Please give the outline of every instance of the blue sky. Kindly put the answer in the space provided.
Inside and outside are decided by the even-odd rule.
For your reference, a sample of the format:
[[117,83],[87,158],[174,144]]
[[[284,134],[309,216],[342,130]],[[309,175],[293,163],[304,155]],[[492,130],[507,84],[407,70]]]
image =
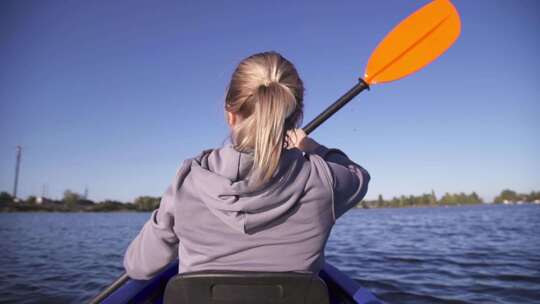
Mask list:
[[[191,1],[37,1],[1,1],[0,6],[0,160],[0,190],[12,192],[16,144],[24,146],[18,196],[39,195],[46,184],[49,196],[59,198],[67,188],[82,193],[87,185],[92,200],[114,199],[128,201],[140,195],[161,195],[184,159],[193,156],[203,149],[220,146],[228,134],[222,111],[226,85],[236,64],[247,55],[266,50],[278,51],[295,64],[305,84],[305,124],[353,85],[363,72],[371,51],[394,25],[429,1],[343,1],[339,3],[324,1]],[[374,86],[371,91],[363,93],[312,134],[315,139],[330,147],[338,147],[371,172],[372,179],[368,197],[419,194],[433,190],[437,193],[475,191],[488,200],[506,187],[522,192],[540,189],[540,121],[540,60],[540,1],[461,1],[455,0],[462,19],[462,34],[454,46],[431,65],[410,77],[392,83]]]

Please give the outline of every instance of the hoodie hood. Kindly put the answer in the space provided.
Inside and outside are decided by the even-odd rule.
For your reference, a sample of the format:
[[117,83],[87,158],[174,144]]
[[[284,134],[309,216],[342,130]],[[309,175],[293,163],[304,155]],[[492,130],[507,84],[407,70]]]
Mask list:
[[281,158],[279,166],[271,181],[258,187],[250,180],[248,174],[254,161],[253,154],[240,152],[234,149],[231,143],[219,149],[205,151],[199,156],[191,160],[190,180],[199,198],[214,215],[233,229],[244,234],[248,234],[254,230],[270,224],[294,209],[304,191],[309,175],[309,170],[303,170],[304,166],[310,167],[299,149],[284,149]]

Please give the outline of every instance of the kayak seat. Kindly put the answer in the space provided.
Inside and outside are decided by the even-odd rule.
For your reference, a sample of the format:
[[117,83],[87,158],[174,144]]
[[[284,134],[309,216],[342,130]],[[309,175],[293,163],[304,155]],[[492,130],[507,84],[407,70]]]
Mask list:
[[329,298],[326,284],[317,274],[289,272],[254,272],[232,271],[199,271],[201,272],[182,273],[171,278],[167,284],[164,294],[164,304],[227,304],[232,303],[255,304],[329,304]]

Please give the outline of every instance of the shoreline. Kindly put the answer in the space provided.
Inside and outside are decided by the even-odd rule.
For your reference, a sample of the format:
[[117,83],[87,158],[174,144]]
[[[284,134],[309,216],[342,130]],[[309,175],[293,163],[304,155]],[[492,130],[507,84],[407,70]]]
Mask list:
[[[112,210],[102,210],[98,208],[86,208],[70,209],[63,206],[42,206],[38,205],[34,206],[24,205],[20,205],[16,206],[8,206],[0,207],[0,213],[146,213],[154,211],[152,210],[139,210],[132,208],[120,208]],[[414,209],[419,208],[451,208],[479,206],[521,206],[540,205],[536,203],[532,202],[531,203],[515,204],[487,203],[461,204],[439,205],[420,205],[398,206],[368,206],[361,204],[359,204],[352,209],[405,209],[410,208]]]

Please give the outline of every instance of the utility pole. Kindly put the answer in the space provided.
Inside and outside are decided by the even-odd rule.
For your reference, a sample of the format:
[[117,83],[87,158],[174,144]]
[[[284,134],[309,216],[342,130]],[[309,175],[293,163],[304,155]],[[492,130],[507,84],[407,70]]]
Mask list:
[[20,164],[21,159],[22,147],[19,145],[17,145],[17,152],[16,161],[15,176],[13,192],[13,198],[16,199],[17,197],[18,180],[19,176]]

